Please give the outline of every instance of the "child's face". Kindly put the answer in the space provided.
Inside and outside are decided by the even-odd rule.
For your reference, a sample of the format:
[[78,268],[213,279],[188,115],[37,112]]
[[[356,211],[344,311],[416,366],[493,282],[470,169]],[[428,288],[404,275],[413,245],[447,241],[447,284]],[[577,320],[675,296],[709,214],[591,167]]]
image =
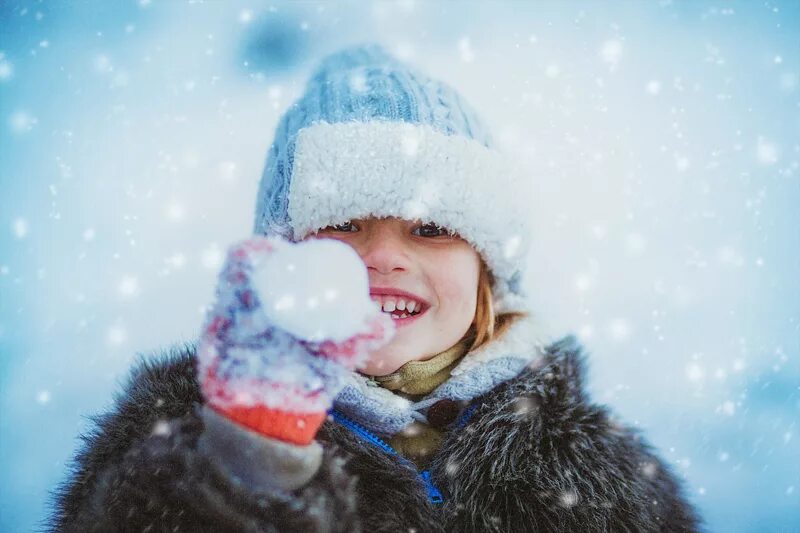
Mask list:
[[326,227],[308,238],[333,238],[349,244],[359,255],[367,267],[372,299],[391,309],[390,299],[396,303],[401,297],[376,294],[383,289],[396,289],[412,294],[412,299],[424,302],[422,313],[415,317],[396,319],[397,333],[391,342],[373,354],[361,372],[370,375],[385,375],[393,372],[410,360],[425,360],[451,347],[463,337],[473,321],[476,309],[480,259],[478,254],[470,244],[457,235],[449,235],[446,229],[430,223],[391,218],[355,219],[343,225]]

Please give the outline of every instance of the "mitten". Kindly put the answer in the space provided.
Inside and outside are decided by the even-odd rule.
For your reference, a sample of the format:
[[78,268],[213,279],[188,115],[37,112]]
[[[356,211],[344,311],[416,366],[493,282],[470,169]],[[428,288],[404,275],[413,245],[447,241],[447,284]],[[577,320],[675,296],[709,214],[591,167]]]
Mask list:
[[198,351],[198,367],[202,391],[208,407],[232,421],[262,435],[303,446],[313,440],[337,394],[344,386],[348,374],[365,363],[371,352],[390,341],[396,329],[392,321],[369,297],[369,284],[365,265],[350,246],[332,239],[317,239],[295,243],[276,237],[255,237],[232,246],[229,251],[217,285],[216,300],[208,314]]

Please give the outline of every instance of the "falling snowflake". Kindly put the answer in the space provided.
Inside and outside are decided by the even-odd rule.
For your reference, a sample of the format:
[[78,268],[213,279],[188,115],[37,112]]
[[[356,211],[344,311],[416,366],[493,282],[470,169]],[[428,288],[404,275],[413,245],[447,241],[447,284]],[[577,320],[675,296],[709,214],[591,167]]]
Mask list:
[[4,58],[2,54],[0,54],[0,81],[5,81],[10,80],[13,76],[13,71],[14,71],[12,63]]
[[28,222],[23,218],[18,218],[14,220],[12,228],[14,235],[17,239],[22,239],[26,237],[29,231]]
[[180,221],[184,218],[185,214],[185,209],[183,205],[177,202],[173,202],[166,206],[165,211],[165,215],[170,219],[174,221]]
[[458,46],[460,54],[461,61],[465,63],[470,63],[474,61],[475,57],[470,41],[469,37],[464,37],[459,40]]
[[559,502],[561,506],[566,508],[570,508],[574,506],[578,503],[578,495],[576,491],[573,490],[563,491],[559,498]]
[[654,462],[644,462],[641,467],[642,472],[646,477],[650,478],[654,478],[658,471],[658,465]]
[[575,286],[576,290],[580,292],[584,292],[590,289],[592,285],[592,280],[590,276],[586,274],[579,274],[576,278],[575,282]]
[[600,50],[600,56],[605,63],[609,64],[612,69],[616,67],[621,58],[623,50],[623,46],[620,41],[613,39],[603,43]]
[[522,240],[519,235],[514,235],[509,238],[505,240],[503,250],[504,257],[507,259],[512,259],[517,256],[520,251]]
[[137,295],[139,291],[138,279],[133,276],[128,275],[124,276],[119,284],[118,289],[120,293],[123,297],[132,297]]
[[631,255],[641,255],[645,251],[647,242],[644,236],[636,232],[632,232],[627,235],[626,240],[626,251]]
[[40,405],[45,405],[49,403],[51,398],[51,393],[47,390],[42,390],[37,393],[36,400]]
[[609,329],[609,333],[612,339],[618,341],[622,341],[626,340],[630,337],[631,333],[631,328],[629,323],[627,319],[621,318],[617,318],[611,322]]
[[366,93],[369,89],[366,75],[363,69],[356,69],[349,75],[348,80],[348,84],[351,90],[356,93]]
[[772,143],[761,137],[758,139],[756,152],[758,161],[762,164],[767,165],[772,165],[778,161],[778,148]]
[[698,382],[702,381],[705,375],[705,371],[702,366],[695,362],[689,363],[686,368],[686,377],[692,382]]
[[9,120],[10,127],[14,133],[26,133],[32,130],[36,126],[38,122],[37,118],[31,115],[27,111],[21,110],[13,113]]
[[113,346],[117,346],[123,344],[127,339],[127,331],[122,326],[116,325],[110,328],[107,333],[107,340],[109,344]]
[[163,436],[165,437],[171,435],[171,429],[169,423],[163,420],[159,420],[153,425],[153,429],[151,434],[155,436]]
[[551,78],[556,78],[559,76],[560,72],[560,67],[555,64],[551,64],[546,67],[545,72],[546,77]]
[[164,259],[166,264],[176,270],[180,269],[184,267],[186,263],[186,257],[183,253],[177,252]]
[[735,406],[734,402],[730,401],[725,401],[718,409],[718,411],[722,412],[724,415],[731,416],[735,413]]
[[218,175],[220,179],[226,182],[231,182],[235,180],[237,176],[237,166],[235,162],[231,161],[224,161],[219,164],[218,169]]
[[661,91],[661,83],[656,80],[650,80],[646,85],[646,92],[651,95],[658,95]]

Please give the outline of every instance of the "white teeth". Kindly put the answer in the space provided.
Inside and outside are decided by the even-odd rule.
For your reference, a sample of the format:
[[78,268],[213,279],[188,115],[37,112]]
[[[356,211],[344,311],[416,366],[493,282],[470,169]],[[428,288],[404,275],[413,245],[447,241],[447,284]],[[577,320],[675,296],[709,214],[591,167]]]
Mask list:
[[397,300],[391,299],[384,299],[385,297],[375,296],[371,299],[381,307],[382,311],[390,313],[397,311],[397,312],[404,311],[410,314],[415,312],[419,313],[422,307],[421,303],[412,300],[398,299]]

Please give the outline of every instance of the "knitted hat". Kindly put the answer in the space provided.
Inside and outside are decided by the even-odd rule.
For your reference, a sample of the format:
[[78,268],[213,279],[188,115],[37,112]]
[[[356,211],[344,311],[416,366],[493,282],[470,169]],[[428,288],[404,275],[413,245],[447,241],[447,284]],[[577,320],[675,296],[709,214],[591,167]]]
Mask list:
[[394,217],[435,223],[458,233],[480,253],[495,277],[495,307],[498,312],[527,309],[521,285],[529,240],[526,181],[506,157],[497,152],[486,127],[471,107],[450,86],[430,78],[390,55],[379,45],[363,45],[342,50],[325,58],[309,81],[303,95],[285,113],[278,124],[260,184],[254,230],[258,234],[277,234],[296,242],[319,229],[362,217]]

